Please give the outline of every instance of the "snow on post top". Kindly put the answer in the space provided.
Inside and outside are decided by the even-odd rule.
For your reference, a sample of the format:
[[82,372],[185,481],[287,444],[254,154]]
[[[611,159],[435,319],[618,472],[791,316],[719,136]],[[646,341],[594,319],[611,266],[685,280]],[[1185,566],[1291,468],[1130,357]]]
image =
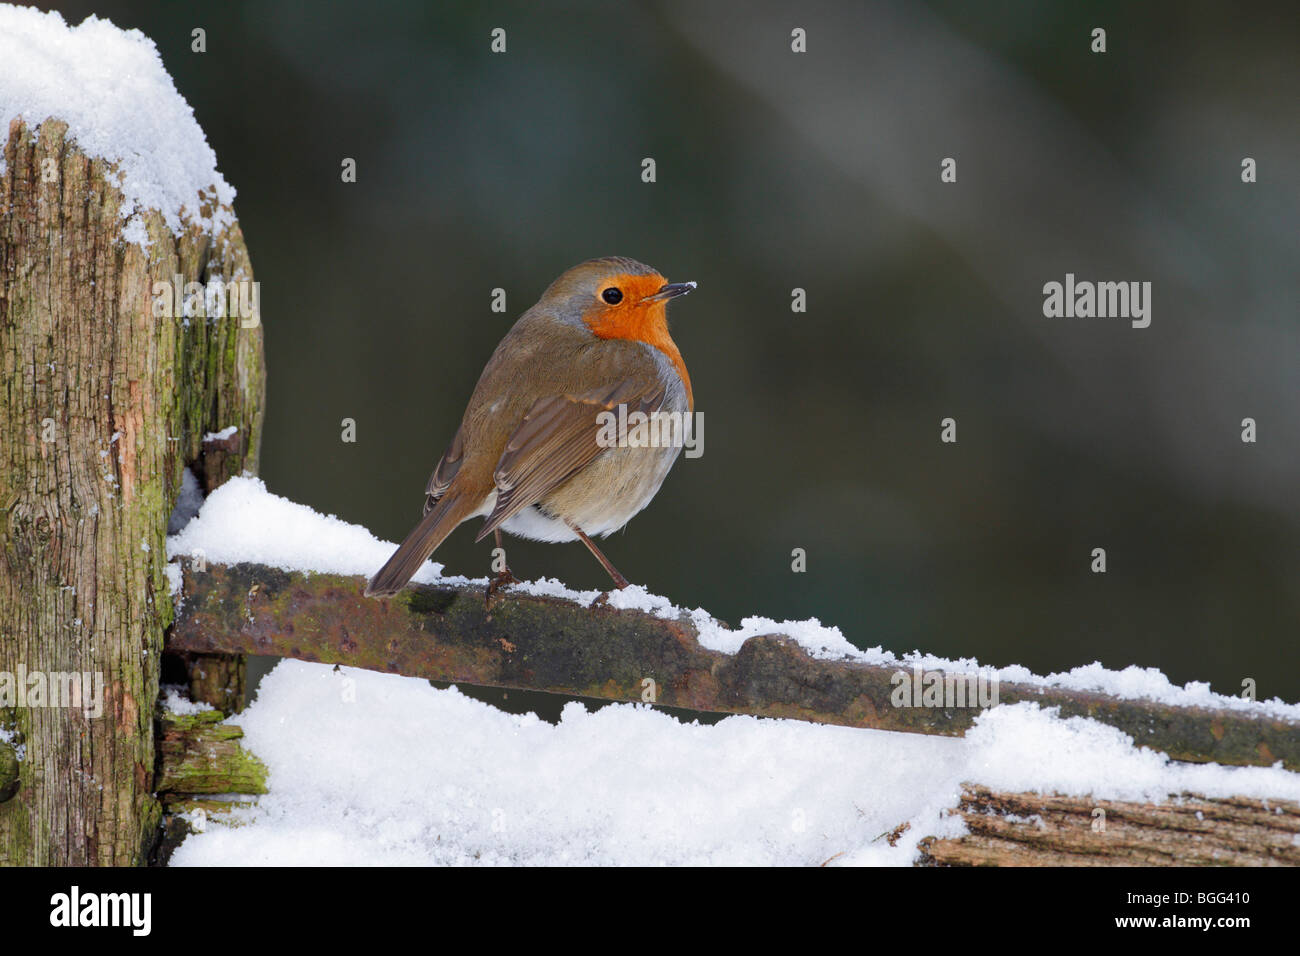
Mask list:
[[[176,89],[153,42],[138,30],[123,30],[93,14],[78,26],[69,27],[60,14],[0,3],[0,136],[16,116],[34,129],[48,118],[63,120],[82,152],[116,165],[115,184],[123,194],[124,236],[142,246],[148,243],[140,213],[151,208],[160,211],[173,234],[181,233],[183,219],[215,232],[229,224],[235,191],[216,170],[216,157],[190,107]],[[212,217],[199,217],[200,191],[214,191],[217,202]]]

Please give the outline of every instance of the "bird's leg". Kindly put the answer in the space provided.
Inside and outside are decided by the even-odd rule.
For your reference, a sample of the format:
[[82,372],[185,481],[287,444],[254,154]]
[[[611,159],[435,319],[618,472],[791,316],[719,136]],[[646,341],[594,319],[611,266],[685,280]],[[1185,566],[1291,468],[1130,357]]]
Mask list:
[[[587,547],[600,563],[611,577],[616,587],[621,590],[629,587],[629,582],[618,571],[589,537],[575,523],[566,520],[567,524]],[[609,597],[607,592],[594,603],[605,603]]]
[[[496,591],[509,584],[518,582],[507,564],[503,564],[503,570],[495,574],[490,580],[486,590],[485,599],[485,605],[489,607],[492,598]],[[504,557],[504,551],[500,529],[496,529],[494,533],[496,550],[497,548]]]

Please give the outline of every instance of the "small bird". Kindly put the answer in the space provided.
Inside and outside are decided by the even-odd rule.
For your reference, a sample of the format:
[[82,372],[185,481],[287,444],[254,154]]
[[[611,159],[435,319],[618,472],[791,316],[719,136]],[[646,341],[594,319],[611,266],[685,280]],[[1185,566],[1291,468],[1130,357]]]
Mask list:
[[[591,539],[618,531],[654,497],[681,450],[681,442],[641,445],[626,441],[610,442],[601,425],[619,411],[674,414],[688,422],[694,410],[692,387],[681,353],[668,332],[666,302],[696,289],[696,282],[669,283],[657,270],[627,257],[592,258],[566,271],[548,287],[539,301],[522,315],[499,344],[480,377],[458,429],[427,483],[423,518],[367,585],[366,596],[394,595],[460,523],[484,515],[477,542],[493,533],[500,549],[502,530],[521,537],[548,542],[582,540],[620,589],[629,584]],[[514,580],[507,565],[488,586],[488,600],[496,588]]]

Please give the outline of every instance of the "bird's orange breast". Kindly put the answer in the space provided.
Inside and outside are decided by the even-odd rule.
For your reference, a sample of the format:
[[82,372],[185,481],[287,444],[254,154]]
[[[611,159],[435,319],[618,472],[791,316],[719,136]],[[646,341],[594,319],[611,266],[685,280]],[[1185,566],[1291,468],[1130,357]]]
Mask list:
[[657,349],[667,356],[679,374],[685,388],[689,410],[693,412],[693,394],[690,378],[681,353],[669,333],[666,312],[666,301],[641,301],[656,293],[667,281],[662,275],[629,275],[618,277],[617,284],[624,294],[626,304],[617,309],[594,307],[582,317],[595,336],[604,339],[625,339],[643,342]]

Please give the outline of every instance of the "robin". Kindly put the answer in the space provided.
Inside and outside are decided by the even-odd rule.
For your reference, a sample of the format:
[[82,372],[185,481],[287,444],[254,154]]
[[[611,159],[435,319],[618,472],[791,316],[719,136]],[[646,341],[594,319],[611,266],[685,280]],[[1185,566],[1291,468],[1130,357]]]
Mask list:
[[[652,500],[681,450],[680,442],[649,444],[609,440],[611,413],[666,413],[687,421],[693,411],[692,387],[684,361],[667,328],[666,302],[696,288],[696,282],[670,283],[657,270],[629,258],[609,257],[589,260],[563,273],[519,319],[497,347],[479,379],[459,427],[428,482],[422,520],[369,582],[365,594],[383,597],[401,591],[419,567],[460,523],[475,517],[486,517],[475,541],[493,534],[500,549],[502,530],[521,537],[550,542],[581,540],[621,589],[629,584],[591,539],[619,530]],[[488,586],[488,599],[497,587],[514,580],[507,566]]]

